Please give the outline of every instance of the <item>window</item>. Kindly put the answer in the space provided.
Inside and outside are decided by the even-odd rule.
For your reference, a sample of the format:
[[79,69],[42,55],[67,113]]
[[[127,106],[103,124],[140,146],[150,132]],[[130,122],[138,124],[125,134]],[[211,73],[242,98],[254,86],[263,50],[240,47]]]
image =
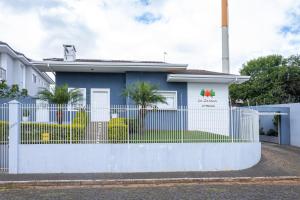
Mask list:
[[37,76],[34,74],[32,74],[32,82],[35,83],[37,82]]
[[[86,106],[86,88],[76,88],[79,89],[82,94],[82,100],[74,104],[73,104],[75,108],[82,108]],[[76,89],[74,88],[68,88],[68,92],[69,91],[73,89]]]
[[6,70],[0,67],[0,80],[6,80]]
[[158,109],[167,109],[165,110],[171,109],[169,110],[173,109],[177,109],[177,91],[157,91],[157,93],[165,97],[166,99],[165,98],[166,103],[157,103],[156,105]]

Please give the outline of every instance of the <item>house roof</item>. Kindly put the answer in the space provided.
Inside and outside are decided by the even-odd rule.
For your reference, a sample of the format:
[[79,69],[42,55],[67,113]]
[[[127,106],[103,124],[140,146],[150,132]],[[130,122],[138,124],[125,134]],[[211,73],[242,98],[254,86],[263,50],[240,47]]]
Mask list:
[[129,71],[134,71],[157,72],[166,72],[186,69],[188,65],[186,64],[177,64],[169,63],[158,61],[144,61],[122,60],[115,60],[93,59],[77,59],[73,61],[66,61],[62,58],[48,58],[41,61],[32,61],[32,64],[42,71],[63,72],[98,72],[123,73]]
[[[143,61],[127,60],[113,60],[97,59],[77,59],[73,62],[78,63],[84,62],[99,63],[156,63],[167,64],[166,62],[158,61]],[[59,61],[61,62],[65,60],[62,58],[46,58],[42,60],[45,61]]]

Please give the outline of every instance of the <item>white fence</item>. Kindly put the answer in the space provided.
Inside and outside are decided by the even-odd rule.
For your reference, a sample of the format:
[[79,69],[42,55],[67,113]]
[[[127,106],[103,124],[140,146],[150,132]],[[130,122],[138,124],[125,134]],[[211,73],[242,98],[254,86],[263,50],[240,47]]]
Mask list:
[[[152,108],[142,109],[137,106],[120,105],[107,108],[98,108],[88,105],[83,108],[67,105],[50,105],[22,104],[20,107],[22,117],[20,125],[21,129],[21,144],[95,144],[108,143],[112,144],[121,143],[211,143],[246,142],[254,142],[258,141],[258,116],[256,111],[242,108],[211,108],[195,109],[183,106],[173,110],[164,110]],[[100,117],[106,121],[96,121],[92,118],[95,114],[108,115],[105,117]],[[42,121],[40,116],[44,116]]]
[[[1,120],[1,143],[0,156],[1,171],[14,174],[21,173],[80,173],[103,172],[154,172],[238,170],[253,166],[260,160],[260,144],[258,140],[258,113],[253,110],[238,108],[212,108],[194,109],[186,107],[179,107],[173,110],[147,109],[142,109],[137,106],[113,106],[109,108],[97,108],[89,106],[79,108],[75,106],[40,104],[20,104],[16,101],[11,101],[8,106],[2,105],[0,114]],[[192,120],[193,126],[190,126],[189,120]],[[101,113],[101,117],[93,117]],[[100,122],[94,119],[103,119]]]
[[6,172],[8,171],[9,153],[9,149],[8,138],[9,134],[8,123],[8,105],[0,105],[0,146],[0,172]]

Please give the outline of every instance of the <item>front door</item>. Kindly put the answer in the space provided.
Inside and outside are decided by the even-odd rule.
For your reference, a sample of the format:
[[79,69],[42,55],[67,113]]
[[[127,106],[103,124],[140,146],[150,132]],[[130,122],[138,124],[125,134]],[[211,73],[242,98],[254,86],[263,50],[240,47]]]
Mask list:
[[102,122],[109,121],[110,119],[110,89],[93,88],[92,90],[91,88],[91,121],[96,122]]

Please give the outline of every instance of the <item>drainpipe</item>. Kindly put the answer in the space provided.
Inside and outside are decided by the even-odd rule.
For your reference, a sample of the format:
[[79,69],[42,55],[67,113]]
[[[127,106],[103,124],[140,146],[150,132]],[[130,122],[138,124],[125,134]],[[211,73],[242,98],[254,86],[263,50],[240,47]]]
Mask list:
[[225,73],[230,73],[230,69],[229,54],[229,41],[228,22],[228,0],[222,0],[222,72]]

